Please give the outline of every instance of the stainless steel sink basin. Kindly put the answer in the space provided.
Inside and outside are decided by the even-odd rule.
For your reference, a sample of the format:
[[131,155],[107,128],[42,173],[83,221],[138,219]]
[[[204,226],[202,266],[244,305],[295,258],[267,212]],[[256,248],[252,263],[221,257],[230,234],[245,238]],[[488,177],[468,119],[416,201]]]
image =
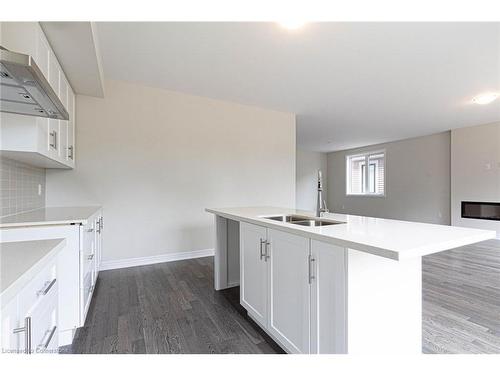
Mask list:
[[277,221],[289,223],[304,226],[314,227],[319,226],[326,226],[330,225],[343,224],[343,222],[337,222],[337,221],[312,218],[306,216],[296,215],[281,215],[277,216],[262,217],[264,218]]

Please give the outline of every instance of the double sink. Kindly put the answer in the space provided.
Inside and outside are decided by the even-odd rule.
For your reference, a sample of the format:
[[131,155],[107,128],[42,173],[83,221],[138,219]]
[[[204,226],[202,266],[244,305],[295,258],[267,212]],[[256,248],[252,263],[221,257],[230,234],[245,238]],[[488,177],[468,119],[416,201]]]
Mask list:
[[326,220],[318,218],[313,218],[305,216],[297,215],[274,215],[276,216],[271,216],[261,217],[263,218],[281,222],[293,224],[303,226],[313,227],[334,225],[339,224],[343,224],[345,223],[331,220]]

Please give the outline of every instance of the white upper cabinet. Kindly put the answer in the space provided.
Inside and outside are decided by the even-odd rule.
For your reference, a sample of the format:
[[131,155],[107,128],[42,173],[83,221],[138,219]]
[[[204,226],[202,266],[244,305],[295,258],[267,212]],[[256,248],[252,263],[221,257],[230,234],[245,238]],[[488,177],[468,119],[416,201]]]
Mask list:
[[12,51],[31,55],[68,112],[69,117],[67,121],[0,112],[0,130],[2,134],[0,142],[0,153],[6,157],[44,168],[73,168],[75,163],[74,135],[75,131],[75,95],[43,31],[38,22],[2,22],[0,25],[1,45]]
[[75,161],[74,163],[75,155],[75,109],[74,111],[75,105],[75,96],[73,92],[68,85],[68,106],[69,120],[67,123],[67,143],[66,162],[69,166],[74,167]]

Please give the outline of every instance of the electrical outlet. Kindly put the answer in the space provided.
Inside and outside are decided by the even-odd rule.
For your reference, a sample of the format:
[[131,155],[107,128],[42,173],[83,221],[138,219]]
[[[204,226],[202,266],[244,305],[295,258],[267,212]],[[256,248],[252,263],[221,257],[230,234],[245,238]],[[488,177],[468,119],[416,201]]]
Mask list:
[[41,196],[42,194],[42,185],[40,184],[38,184],[38,195]]

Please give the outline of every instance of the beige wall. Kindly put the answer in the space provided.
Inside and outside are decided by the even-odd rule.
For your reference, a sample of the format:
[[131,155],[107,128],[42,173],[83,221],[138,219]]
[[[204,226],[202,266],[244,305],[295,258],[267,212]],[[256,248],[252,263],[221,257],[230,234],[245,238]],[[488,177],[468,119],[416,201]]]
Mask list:
[[300,209],[313,211],[316,209],[317,193],[317,173],[318,169],[322,171],[323,175],[323,195],[324,199],[327,199],[327,154],[324,153],[308,151],[297,149],[296,160],[296,208]]
[[203,211],[207,207],[271,205],[280,206],[294,206],[295,199],[295,115],[283,113],[114,81],[106,81],[106,97],[102,99],[82,96],[77,96],[76,169],[69,171],[51,170],[47,171],[47,205],[104,205],[105,229],[103,260],[115,260],[213,248],[213,217]]
[[[433,135],[366,147],[352,150],[329,153],[327,158],[328,168],[328,200],[330,211],[376,217],[444,224],[450,224],[450,133],[446,132]],[[347,154],[382,149],[386,149],[386,197],[346,197],[346,171],[345,158]]]
[[498,231],[496,236],[500,238],[500,222],[494,221],[461,218],[461,201],[500,202],[500,123],[494,123],[485,125],[469,127],[451,131],[451,201],[452,225],[494,230]]

